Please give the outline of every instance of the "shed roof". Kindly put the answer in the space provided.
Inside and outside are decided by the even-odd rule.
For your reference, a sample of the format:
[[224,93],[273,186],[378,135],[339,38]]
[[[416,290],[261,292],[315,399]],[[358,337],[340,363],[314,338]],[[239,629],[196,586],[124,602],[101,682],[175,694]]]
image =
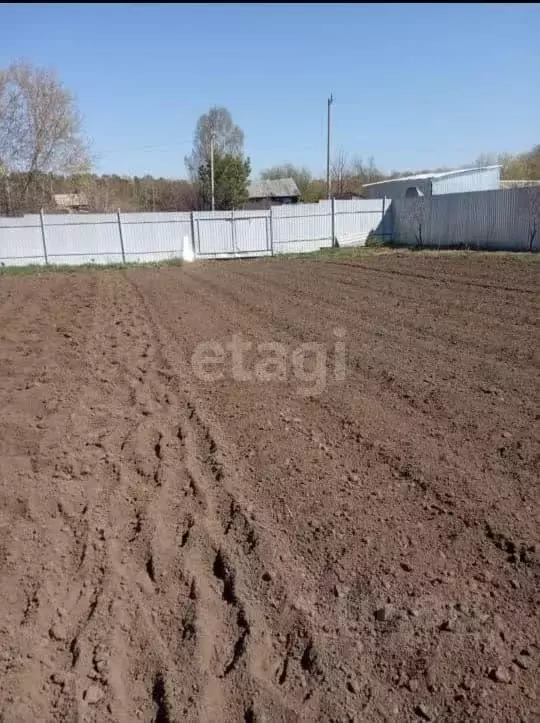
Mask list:
[[293,178],[280,178],[282,179],[265,180],[249,183],[248,192],[250,199],[261,198],[300,197],[300,192]]
[[466,173],[490,170],[497,168],[501,168],[500,164],[480,167],[465,168],[445,171],[421,173],[403,177],[399,177],[388,179],[382,181],[364,184],[364,187],[374,186],[386,183],[419,180],[435,179],[444,178]]
[[58,206],[67,208],[75,206],[84,205],[88,205],[88,200],[85,194],[68,193],[66,194],[54,194],[53,198],[56,205]]

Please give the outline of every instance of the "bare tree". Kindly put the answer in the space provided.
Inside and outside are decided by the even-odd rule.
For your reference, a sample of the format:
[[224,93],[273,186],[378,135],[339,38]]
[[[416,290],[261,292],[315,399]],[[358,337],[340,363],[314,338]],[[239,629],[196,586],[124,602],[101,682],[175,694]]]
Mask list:
[[356,157],[351,163],[351,173],[357,183],[361,185],[368,183],[379,181],[384,179],[384,175],[377,167],[373,156],[371,156],[365,164],[363,160],[364,159]]
[[498,159],[497,154],[493,153],[481,153],[474,162],[474,166],[479,167],[483,167],[497,164],[499,162]]
[[352,173],[348,155],[341,147],[335,154],[330,169],[333,193],[337,196],[342,196],[349,190],[351,177]]
[[6,180],[10,173],[18,173],[23,180],[17,189],[17,199],[11,194],[10,202],[15,207],[23,202],[32,186],[40,175],[52,172],[68,174],[87,170],[90,164],[88,149],[81,133],[81,121],[72,95],[62,84],[53,71],[34,67],[24,63],[17,63],[4,70],[0,70],[0,164],[4,167]]
[[234,124],[231,114],[227,108],[214,106],[206,113],[200,116],[195,129],[193,149],[192,153],[184,159],[189,175],[194,182],[198,179],[199,169],[209,160],[211,139],[213,135],[215,151],[223,155],[228,155],[236,157],[243,157],[244,134],[240,127]]

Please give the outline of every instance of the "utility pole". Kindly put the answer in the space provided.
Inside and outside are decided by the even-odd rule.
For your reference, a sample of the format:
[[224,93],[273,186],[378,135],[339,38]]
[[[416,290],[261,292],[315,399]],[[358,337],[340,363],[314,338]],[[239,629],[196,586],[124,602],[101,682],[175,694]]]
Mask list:
[[210,136],[210,151],[211,159],[210,157],[211,173],[211,210],[214,211],[215,209],[215,190],[214,167],[214,133],[212,129]]
[[331,197],[331,186],[330,163],[330,152],[331,130],[331,106],[334,100],[332,93],[328,99],[328,107],[327,130],[327,198],[330,199]]

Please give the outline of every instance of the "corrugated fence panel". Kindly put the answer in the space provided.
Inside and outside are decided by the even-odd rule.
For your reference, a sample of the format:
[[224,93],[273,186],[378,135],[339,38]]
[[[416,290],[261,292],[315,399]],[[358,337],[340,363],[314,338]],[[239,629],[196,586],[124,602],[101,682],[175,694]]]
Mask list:
[[396,242],[415,244],[419,221],[422,225],[423,245],[444,248],[459,246],[492,250],[528,250],[530,229],[535,219],[540,226],[540,189],[526,188],[433,196],[429,199],[393,200],[393,216],[394,232],[393,237]]
[[16,265],[45,264],[41,226],[39,215],[28,215],[20,218],[0,218],[0,264],[9,266]]
[[116,214],[70,214],[68,215],[48,215],[44,216],[45,224],[45,232],[49,262],[57,264],[77,264],[92,263],[101,264],[122,262],[119,228]]
[[315,204],[300,204],[277,206],[271,207],[273,244],[275,253],[296,253],[314,251],[320,248],[330,247],[332,243],[331,236],[332,227],[331,218],[331,206],[329,200]]
[[164,212],[162,213],[131,213],[121,214],[122,231],[125,251],[127,261],[158,261],[182,257],[185,236],[191,241],[191,221],[189,213],[181,212]]
[[335,235],[340,246],[355,245],[364,245],[370,233],[383,237],[382,220],[383,206],[390,204],[382,199],[364,200],[357,199],[355,200],[335,200]]
[[201,212],[194,214],[195,234],[195,254],[202,257],[217,257],[217,255],[225,257],[233,256],[234,252],[232,228],[232,211],[207,213]]
[[243,210],[234,213],[233,239],[234,247],[237,252],[244,255],[246,252],[250,254],[266,255],[270,253],[270,223],[269,214],[265,212],[254,212],[246,214]]

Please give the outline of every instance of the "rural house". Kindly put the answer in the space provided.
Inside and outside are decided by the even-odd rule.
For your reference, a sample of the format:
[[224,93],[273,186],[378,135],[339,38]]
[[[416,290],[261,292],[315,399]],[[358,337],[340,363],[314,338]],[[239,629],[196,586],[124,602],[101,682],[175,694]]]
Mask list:
[[283,179],[265,180],[250,183],[248,187],[249,200],[245,205],[246,208],[268,208],[273,205],[290,204],[297,203],[300,198],[300,192],[293,178],[281,178]]
[[71,193],[64,194],[55,194],[53,198],[55,206],[59,208],[63,212],[73,213],[76,212],[83,212],[88,210],[89,206],[88,200],[85,194]]

